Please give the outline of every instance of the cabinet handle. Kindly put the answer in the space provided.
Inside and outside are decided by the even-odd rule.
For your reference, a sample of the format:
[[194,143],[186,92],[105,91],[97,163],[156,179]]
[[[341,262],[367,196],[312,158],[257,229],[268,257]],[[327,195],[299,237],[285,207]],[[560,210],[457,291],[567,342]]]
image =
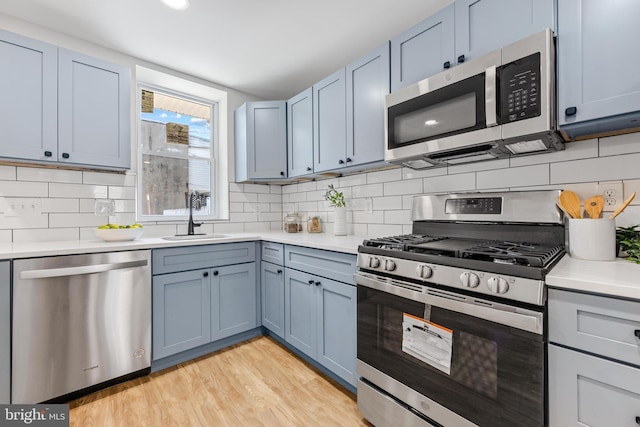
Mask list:
[[457,62],[460,64],[465,62],[465,55],[460,55],[459,57],[458,55]]
[[308,281],[308,284],[313,285],[314,284],[314,280],[312,279]]
[[347,157],[346,160],[347,164],[348,163],[352,162],[352,159]]
[[341,159],[337,162],[340,164],[344,164],[344,160]]
[[284,176],[285,174],[282,170],[280,173],[280,176]]
[[565,115],[568,116],[573,116],[577,114],[577,107],[569,107],[565,109]]
[[640,426],[640,416],[638,416],[635,418],[636,424],[639,424]]
[[45,151],[44,154],[45,157],[52,157],[52,152],[50,151]]
[[443,69],[448,69],[452,66],[451,65],[450,61],[445,61],[443,65]]
[[203,275],[204,277],[208,277],[209,273],[208,272],[204,272]]
[[307,167],[306,170],[307,171],[312,171],[312,168],[311,167]]
[[640,329],[638,329],[634,331],[635,336],[640,339]]
[[69,154],[70,153],[62,153],[62,157],[66,159],[68,159],[70,157]]
[[214,277],[215,276],[218,276],[219,274],[219,273],[217,270],[213,272]]
[[277,274],[281,274],[282,272],[281,268],[280,270],[279,268],[277,271]]
[[320,281],[316,281],[315,284],[316,286],[320,286],[321,284],[321,282]]

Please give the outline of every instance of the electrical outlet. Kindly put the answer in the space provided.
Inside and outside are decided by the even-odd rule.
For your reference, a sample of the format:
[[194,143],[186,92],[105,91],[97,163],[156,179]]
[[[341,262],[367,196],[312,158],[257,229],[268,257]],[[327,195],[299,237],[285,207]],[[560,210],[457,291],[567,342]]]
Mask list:
[[42,211],[41,203],[40,199],[24,198],[5,198],[5,208],[4,217],[19,217],[40,215]]
[[597,194],[604,196],[604,211],[614,211],[620,206],[623,201],[623,185],[622,181],[610,181],[608,182],[599,182],[597,185]]

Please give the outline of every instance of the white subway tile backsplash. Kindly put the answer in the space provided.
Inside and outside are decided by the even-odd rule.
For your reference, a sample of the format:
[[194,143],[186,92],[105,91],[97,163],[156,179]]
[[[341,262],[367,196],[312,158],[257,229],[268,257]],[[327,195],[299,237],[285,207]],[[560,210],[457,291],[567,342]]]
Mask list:
[[[71,240],[80,240],[80,233],[78,228],[42,228],[40,229],[30,229],[14,230],[13,235],[13,243],[19,243],[45,242]],[[93,237],[95,240],[95,233]]]
[[318,209],[318,202],[315,201],[311,202],[302,202],[298,203],[298,207],[297,209],[302,212],[315,211],[319,210]]
[[20,217],[8,217],[0,214],[0,229],[8,230],[25,229],[46,228],[50,227],[49,218],[49,214],[43,214],[39,215],[32,215]]
[[82,183],[82,172],[80,171],[62,170],[25,167],[17,167],[17,180],[22,181],[54,182],[69,183]]
[[49,185],[45,182],[33,182],[11,181],[0,181],[0,197],[49,197]]
[[510,166],[515,167],[547,163],[555,163],[581,159],[598,157],[598,139],[588,139],[590,140],[576,141],[567,143],[564,150],[542,154],[513,157],[510,160]]
[[382,237],[386,236],[399,235],[404,233],[404,225],[374,224],[369,224],[368,226],[366,235],[371,238]]
[[5,230],[0,230],[0,243],[12,243],[12,237],[14,231],[15,233],[15,230]]
[[638,180],[628,180],[624,181],[624,199],[628,198],[633,192],[636,192],[636,196],[631,203],[633,205],[640,205],[640,179]]
[[376,197],[372,199],[373,207],[372,205],[373,210],[395,210],[403,208],[402,196],[388,196],[386,197]]
[[279,194],[270,194],[272,193],[264,194],[260,193],[258,194],[257,195],[257,201],[261,203],[270,203],[281,202],[283,196]]
[[108,198],[108,187],[99,185],[70,184],[58,183],[49,183],[49,197],[56,198]]
[[244,224],[244,232],[255,233],[263,232],[272,230],[271,229],[271,223],[267,222],[258,222],[254,223],[248,223]]
[[430,168],[419,170],[415,170],[408,168],[402,168],[403,179],[406,180],[422,178],[445,175],[447,174],[447,167],[438,167],[436,168]]
[[400,195],[411,194],[419,194],[423,193],[423,183],[422,179],[412,179],[408,180],[384,183],[384,196]]
[[62,228],[85,227],[94,227],[105,224],[110,222],[108,216],[98,216],[92,213],[51,213],[49,216],[49,228]]
[[240,193],[244,192],[244,185],[242,184],[232,182],[230,183],[229,184],[229,191],[232,192],[240,192]]
[[215,223],[214,226],[214,232],[217,233],[230,233],[243,232],[244,230],[244,224],[242,223]]
[[544,164],[540,165],[536,165],[513,168],[497,170],[477,172],[477,189],[503,188],[507,183],[511,188],[516,187],[536,185],[544,185],[549,184],[549,164]]
[[283,204],[281,203],[270,203],[270,207],[269,211],[272,212],[282,212],[283,210]]
[[298,183],[298,192],[306,192],[313,191],[317,190],[317,183],[314,181],[309,181],[311,182],[306,182]]
[[244,203],[236,202],[230,202],[229,206],[229,210],[231,213],[236,212],[244,212]]
[[465,173],[461,174],[424,178],[424,192],[434,194],[459,191],[467,191],[476,189],[476,173]]
[[373,223],[377,223],[381,224],[384,223],[384,211],[352,211],[352,223],[365,223],[369,224]]
[[640,178],[640,153],[630,154],[572,161],[563,163],[551,164],[551,183],[574,183],[594,181],[603,181],[637,179]]
[[257,217],[257,221],[260,222],[276,222],[281,221],[282,217],[282,214],[277,212],[261,212]]
[[616,218],[616,226],[622,227],[626,227],[640,225],[640,206],[636,205],[630,205],[620,214]]
[[78,199],[56,198],[41,198],[41,203],[42,213],[61,212],[80,212],[80,202]]
[[143,224],[143,237],[158,237],[171,236],[177,234],[177,224]]
[[136,195],[136,191],[135,187],[108,186],[108,197],[112,199],[135,199]]
[[270,192],[273,194],[282,194],[283,186],[277,185],[270,185]]
[[233,213],[230,217],[230,221],[233,222],[256,222],[257,220],[257,214],[253,212],[245,212],[243,213]]
[[485,170],[502,169],[509,167],[509,159],[500,159],[488,161],[471,163],[451,166],[448,166],[447,173],[450,174],[455,174],[481,171]]
[[634,133],[630,134],[626,134],[602,138],[599,139],[600,156],[608,156],[626,154],[636,153],[640,152],[640,133]]
[[312,191],[308,191],[307,194],[307,200],[310,201],[321,201],[325,200],[325,198],[326,190],[324,189],[322,190]]
[[102,172],[82,172],[82,183],[86,184],[105,185],[129,187],[134,187],[136,184],[136,175],[134,174],[106,173]]
[[403,225],[407,224],[411,224],[411,219],[410,212],[406,210],[388,210],[384,212],[384,224],[399,224]]
[[244,184],[244,192],[261,193],[270,193],[270,190],[269,185],[263,184]]
[[368,184],[382,183],[392,181],[398,181],[402,180],[402,168],[397,168],[393,169],[379,171],[367,173],[366,179]]
[[[363,238],[367,236],[368,234],[367,235],[368,226],[365,224],[351,224],[351,234],[358,236],[363,236]],[[328,231],[323,229],[323,233]]]
[[351,189],[351,197],[355,198],[372,197],[379,197],[383,196],[384,191],[383,190],[383,183],[374,183],[376,184],[360,185],[356,186]]
[[[350,187],[359,185],[363,185],[367,183],[366,172],[361,174],[353,175],[338,178],[339,184],[334,183],[334,187],[341,191],[345,187]],[[324,188],[326,189],[328,184],[322,186],[322,181],[318,183],[318,189]]]
[[302,202],[307,201],[306,193],[302,192],[303,193],[293,193],[289,194],[289,201],[292,202]]
[[258,198],[256,193],[243,193],[233,192],[229,194],[229,198],[230,202],[231,202],[254,203],[258,201]]
[[135,200],[115,200],[115,208],[116,212],[123,213],[135,213],[136,211],[136,205]]
[[283,186],[282,190],[282,194],[288,194],[298,192],[298,184],[291,184],[289,185]]
[[0,165],[0,180],[16,180],[16,167],[14,166],[8,166]]

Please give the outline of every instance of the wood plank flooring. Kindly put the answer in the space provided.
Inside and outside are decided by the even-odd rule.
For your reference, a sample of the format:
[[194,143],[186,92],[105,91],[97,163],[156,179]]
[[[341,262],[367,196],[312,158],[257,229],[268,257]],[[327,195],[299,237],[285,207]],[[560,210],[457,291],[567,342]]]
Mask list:
[[91,394],[70,402],[70,427],[127,427],[238,426],[290,426],[294,427],[305,426],[371,426],[359,414],[354,396],[336,383],[308,365],[270,337],[259,337],[186,363]]

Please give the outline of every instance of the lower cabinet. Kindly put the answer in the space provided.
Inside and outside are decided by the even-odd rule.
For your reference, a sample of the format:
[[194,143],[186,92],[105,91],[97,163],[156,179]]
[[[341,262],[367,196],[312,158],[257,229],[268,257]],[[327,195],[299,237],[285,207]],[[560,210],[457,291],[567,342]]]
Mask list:
[[311,357],[340,377],[352,385],[356,384],[355,361],[356,357],[356,290],[355,286],[332,280],[286,267],[285,272],[285,340],[297,349]]
[[242,264],[166,274],[153,277],[153,361],[258,327],[257,314],[257,290],[255,262]]
[[285,339],[285,319],[284,302],[285,296],[284,292],[285,278],[283,266],[261,261],[261,285],[262,307],[262,325],[276,335]]
[[10,318],[10,261],[4,261],[0,263],[0,404],[10,404],[10,373],[11,369],[10,360],[11,353]]

